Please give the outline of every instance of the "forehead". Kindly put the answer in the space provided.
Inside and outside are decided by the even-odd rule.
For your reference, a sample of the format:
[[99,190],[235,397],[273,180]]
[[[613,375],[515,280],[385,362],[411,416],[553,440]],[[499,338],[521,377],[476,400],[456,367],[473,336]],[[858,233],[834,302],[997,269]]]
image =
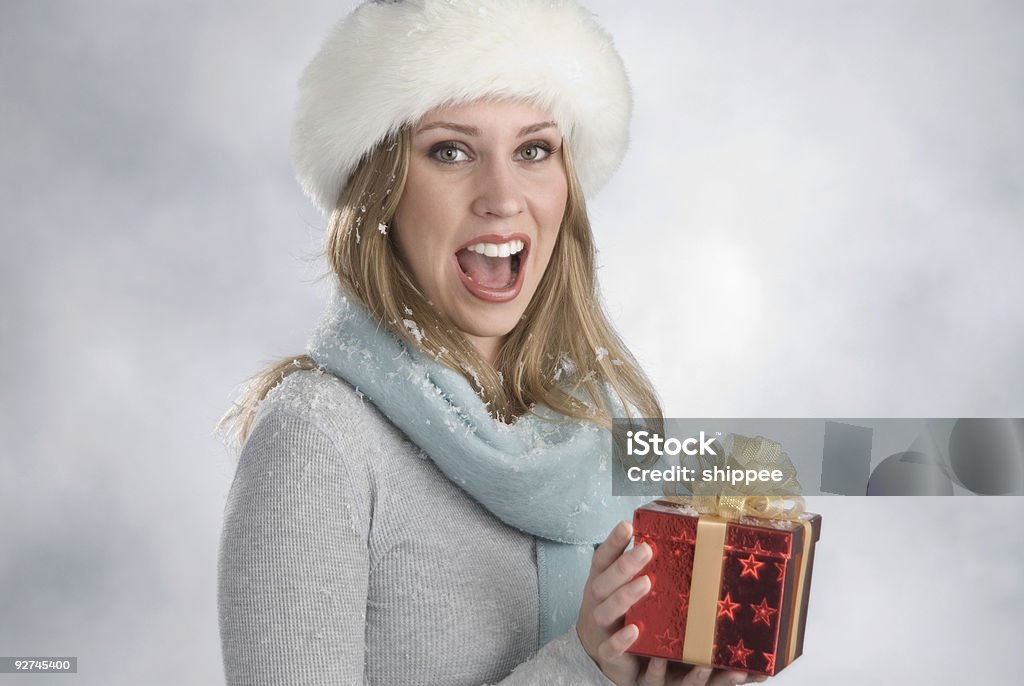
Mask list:
[[427,129],[434,128],[439,124],[455,124],[462,127],[479,129],[483,133],[515,135],[525,128],[545,124],[557,132],[557,123],[545,109],[529,101],[515,100],[497,100],[487,99],[461,103],[444,104],[429,110],[416,124],[413,129],[415,134]]

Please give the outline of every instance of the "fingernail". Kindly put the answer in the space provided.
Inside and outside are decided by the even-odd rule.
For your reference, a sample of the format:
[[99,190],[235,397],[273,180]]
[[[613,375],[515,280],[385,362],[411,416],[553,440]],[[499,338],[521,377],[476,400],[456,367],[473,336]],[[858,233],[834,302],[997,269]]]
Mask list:
[[616,530],[616,537],[621,539],[626,538],[631,534],[631,524],[624,520],[617,525]]
[[645,562],[651,558],[652,554],[652,548],[646,543],[642,543],[636,547],[636,553],[635,553],[637,561],[641,562]]
[[646,594],[651,589],[651,581],[649,576],[645,575],[638,578],[635,583],[634,591],[636,596],[640,597]]
[[701,668],[697,670],[697,676],[702,679],[705,679],[710,676],[712,670],[708,668]]
[[730,680],[732,684],[736,685],[745,684],[748,675],[744,673],[730,675]]

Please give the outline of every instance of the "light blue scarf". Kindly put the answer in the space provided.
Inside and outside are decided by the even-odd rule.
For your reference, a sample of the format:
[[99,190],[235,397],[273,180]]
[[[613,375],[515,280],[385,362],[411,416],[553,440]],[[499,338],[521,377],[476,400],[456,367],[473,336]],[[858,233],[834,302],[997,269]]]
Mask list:
[[[326,315],[309,344],[309,354],[318,364],[354,386],[431,458],[441,471],[501,521],[536,537],[540,646],[571,629],[576,621],[594,548],[620,522],[651,497],[612,497],[612,469],[622,468],[613,458],[610,433],[592,424],[570,420],[548,411],[546,417],[524,415],[510,425],[494,420],[465,377],[431,358],[417,347],[407,345],[374,320],[360,303],[336,292]],[[417,324],[408,320],[404,324],[412,330]]]

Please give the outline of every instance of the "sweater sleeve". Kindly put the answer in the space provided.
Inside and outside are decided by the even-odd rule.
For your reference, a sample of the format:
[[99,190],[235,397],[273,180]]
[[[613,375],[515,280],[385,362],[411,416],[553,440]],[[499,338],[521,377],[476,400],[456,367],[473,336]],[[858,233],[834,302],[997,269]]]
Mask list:
[[[227,686],[305,684],[317,686],[364,683],[366,610],[370,567],[368,540],[372,517],[372,487],[365,475],[352,466],[328,434],[306,418],[275,408],[259,419],[243,449],[226,504],[220,554],[218,598],[222,649]],[[499,682],[502,686],[532,686],[538,683],[573,686],[611,686],[582,647],[574,629],[548,643]],[[429,683],[429,675],[408,673],[408,683]]]
[[358,684],[363,682],[365,617],[369,563],[366,536],[345,464],[327,436],[306,420],[274,410],[259,420],[244,446],[226,504],[220,552],[218,598],[222,651],[227,685]]
[[547,644],[531,659],[521,664],[506,678],[499,682],[500,686],[534,686],[539,683],[548,686],[614,686],[613,682],[607,679],[583,648],[579,640],[576,630],[572,627],[567,633],[553,639]]

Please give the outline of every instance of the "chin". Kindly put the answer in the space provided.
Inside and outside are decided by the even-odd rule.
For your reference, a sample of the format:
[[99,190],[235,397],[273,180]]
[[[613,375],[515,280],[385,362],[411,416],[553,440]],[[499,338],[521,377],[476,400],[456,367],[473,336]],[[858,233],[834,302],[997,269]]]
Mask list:
[[456,324],[458,329],[467,335],[479,338],[490,338],[505,337],[513,330],[520,320],[521,312],[510,315],[495,315],[484,317],[479,317],[466,321],[464,325]]

